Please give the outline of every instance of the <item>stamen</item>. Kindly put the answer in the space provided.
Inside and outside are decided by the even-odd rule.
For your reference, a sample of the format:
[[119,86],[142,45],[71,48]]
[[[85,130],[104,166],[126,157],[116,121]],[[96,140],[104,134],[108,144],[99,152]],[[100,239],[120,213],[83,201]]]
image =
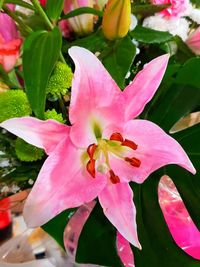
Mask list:
[[110,179],[113,184],[121,183],[120,182],[120,180],[118,176],[114,174],[116,173],[113,172],[113,170],[109,170],[110,175]]
[[134,157],[132,158],[130,158],[126,157],[125,160],[125,161],[129,162],[132,166],[136,167],[140,167],[141,163],[142,162],[138,159]]
[[92,144],[88,146],[87,150],[88,156],[89,154],[90,159],[93,159],[95,151],[97,147],[97,145],[96,144]]
[[121,134],[116,132],[117,133],[114,133],[111,135],[110,140],[123,142],[124,140]]
[[94,159],[90,159],[87,164],[86,166],[87,170],[92,177],[95,178],[95,160]]
[[126,139],[122,142],[123,147],[124,146],[126,146],[134,150],[136,150],[138,146],[138,145],[133,142],[133,141]]

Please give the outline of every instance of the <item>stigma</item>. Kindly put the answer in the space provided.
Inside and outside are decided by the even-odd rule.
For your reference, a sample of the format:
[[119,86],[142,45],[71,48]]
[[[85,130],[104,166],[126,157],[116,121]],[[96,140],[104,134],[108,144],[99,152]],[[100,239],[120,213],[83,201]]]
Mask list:
[[[104,139],[100,139],[98,140],[98,144],[90,144],[87,149],[88,160],[86,166],[87,171],[93,179],[96,175],[96,170],[98,171],[103,168],[99,168],[99,166],[96,166],[99,158],[101,157],[101,165],[102,163],[102,155],[104,159],[104,163],[107,167],[105,173],[107,173],[110,181],[111,183],[116,184],[120,182],[120,178],[119,177],[114,171],[111,167],[109,161],[109,154],[113,154],[126,162],[134,168],[139,168],[141,165],[141,160],[135,157],[134,155],[134,151],[137,150],[138,146],[134,141],[124,138],[121,134],[121,133],[116,132],[111,135],[109,140]],[[121,152],[121,148],[126,148],[130,150],[130,149],[133,150],[133,156],[129,157],[124,157]],[[113,149],[113,144],[115,145],[115,149]]]

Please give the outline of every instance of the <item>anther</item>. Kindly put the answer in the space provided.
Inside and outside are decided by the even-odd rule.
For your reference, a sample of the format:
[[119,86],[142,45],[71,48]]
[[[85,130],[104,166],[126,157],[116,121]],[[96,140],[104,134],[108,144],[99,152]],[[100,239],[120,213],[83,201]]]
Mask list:
[[110,175],[110,179],[113,184],[116,184],[120,182],[120,180],[118,176],[114,174],[116,173],[113,172],[113,170],[109,170]]
[[132,158],[130,158],[126,157],[125,160],[126,161],[132,165],[132,166],[136,167],[140,167],[141,163],[142,162],[138,159],[134,157]]
[[90,159],[87,164],[86,167],[89,174],[94,178],[95,178],[95,160],[94,159]]
[[93,159],[95,151],[97,147],[97,145],[96,144],[92,144],[88,146],[87,150],[88,156],[89,154],[90,159]]
[[138,146],[138,145],[133,142],[133,141],[126,139],[122,142],[123,147],[124,146],[126,146],[134,150],[136,150]]
[[123,142],[124,140],[121,134],[116,132],[117,133],[114,133],[111,135],[110,140]]

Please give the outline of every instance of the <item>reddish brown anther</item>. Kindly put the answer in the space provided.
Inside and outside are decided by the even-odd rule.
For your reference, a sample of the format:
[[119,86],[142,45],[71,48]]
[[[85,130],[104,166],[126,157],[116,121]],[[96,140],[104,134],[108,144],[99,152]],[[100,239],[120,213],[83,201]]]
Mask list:
[[89,174],[94,178],[95,178],[95,160],[94,159],[90,159],[87,164],[86,167]]
[[125,161],[129,162],[132,166],[136,167],[140,167],[141,163],[142,162],[138,159],[134,157],[132,158],[130,158],[126,157],[125,160]]
[[112,172],[114,171],[112,170],[109,171],[110,175],[110,179],[113,184],[121,183],[120,182],[120,180],[118,176],[114,174],[116,173]]
[[90,159],[93,159],[95,151],[97,147],[97,145],[96,144],[92,144],[88,146],[87,150],[88,156],[89,154]]
[[126,139],[122,142],[123,147],[124,146],[126,146],[134,150],[136,150],[138,146],[137,147],[137,143],[136,145],[133,141]]
[[121,134],[116,132],[117,133],[113,133],[110,138],[110,140],[116,141],[123,142],[124,140]]

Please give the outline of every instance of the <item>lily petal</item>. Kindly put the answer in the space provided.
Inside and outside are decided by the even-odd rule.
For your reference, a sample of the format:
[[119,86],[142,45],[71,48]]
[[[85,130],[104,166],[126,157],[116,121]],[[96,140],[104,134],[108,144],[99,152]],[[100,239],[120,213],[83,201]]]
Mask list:
[[136,210],[135,206],[133,202],[133,193],[131,189],[127,183],[119,183],[117,184],[111,184],[107,185],[103,191],[99,195],[99,200],[102,207],[105,215],[109,220],[117,229],[121,235],[133,245],[139,248],[141,248],[138,238],[137,234],[136,215]]
[[5,121],[0,124],[0,126],[4,128],[10,132],[23,139],[27,142],[35,146],[42,148],[46,151],[47,154],[49,154],[53,151],[60,141],[67,137],[69,132],[69,127],[56,121],[52,120],[43,121],[32,117],[24,117],[22,118],[13,118]]
[[124,265],[124,266],[135,267],[134,262],[134,257],[133,252],[129,243],[118,231],[117,234],[117,239],[116,239],[118,254],[120,258]]
[[[91,136],[90,129],[87,124],[93,121],[97,124],[103,122],[103,126],[105,126],[104,120],[106,121],[106,125],[111,124],[117,124],[124,121],[124,98],[122,93],[116,84],[102,64],[97,58],[96,56],[86,49],[78,47],[73,47],[69,49],[69,53],[73,60],[76,67],[72,87],[72,93],[69,113],[70,121],[72,124],[76,123],[76,129],[81,128],[82,134],[82,138],[77,138],[76,131],[72,131],[71,137],[73,142],[78,144],[80,146],[86,146],[92,142],[95,137],[91,137],[91,140],[88,141],[88,136]],[[84,121],[85,127],[80,123]]]
[[138,73],[133,81],[130,85],[126,87],[124,91],[124,95],[126,100],[126,120],[132,119],[138,116],[143,110],[146,104],[151,100],[154,95],[160,84],[166,69],[169,57],[169,55],[167,54],[156,58],[144,66],[144,69]]
[[72,143],[69,138],[67,138],[58,144],[55,150],[48,158],[45,162],[41,170],[34,186],[29,195],[24,208],[24,217],[26,222],[29,227],[35,227],[45,223],[64,210],[70,208],[77,207],[94,199],[105,186],[107,181],[105,175],[97,173],[95,178],[92,178],[87,172],[85,167],[82,167],[81,158],[82,151],[77,149]]
[[127,122],[124,128],[123,136],[128,139],[134,141],[138,146],[137,150],[130,152],[132,156],[142,161],[140,167],[134,167],[124,160],[118,159],[113,157],[110,161],[111,166],[115,173],[120,177],[140,183],[144,182],[145,179],[153,172],[161,167],[165,165],[172,164],[177,164],[194,174],[196,171],[194,167],[183,149],[177,141],[163,131],[160,127],[149,121],[143,120],[132,120]]

